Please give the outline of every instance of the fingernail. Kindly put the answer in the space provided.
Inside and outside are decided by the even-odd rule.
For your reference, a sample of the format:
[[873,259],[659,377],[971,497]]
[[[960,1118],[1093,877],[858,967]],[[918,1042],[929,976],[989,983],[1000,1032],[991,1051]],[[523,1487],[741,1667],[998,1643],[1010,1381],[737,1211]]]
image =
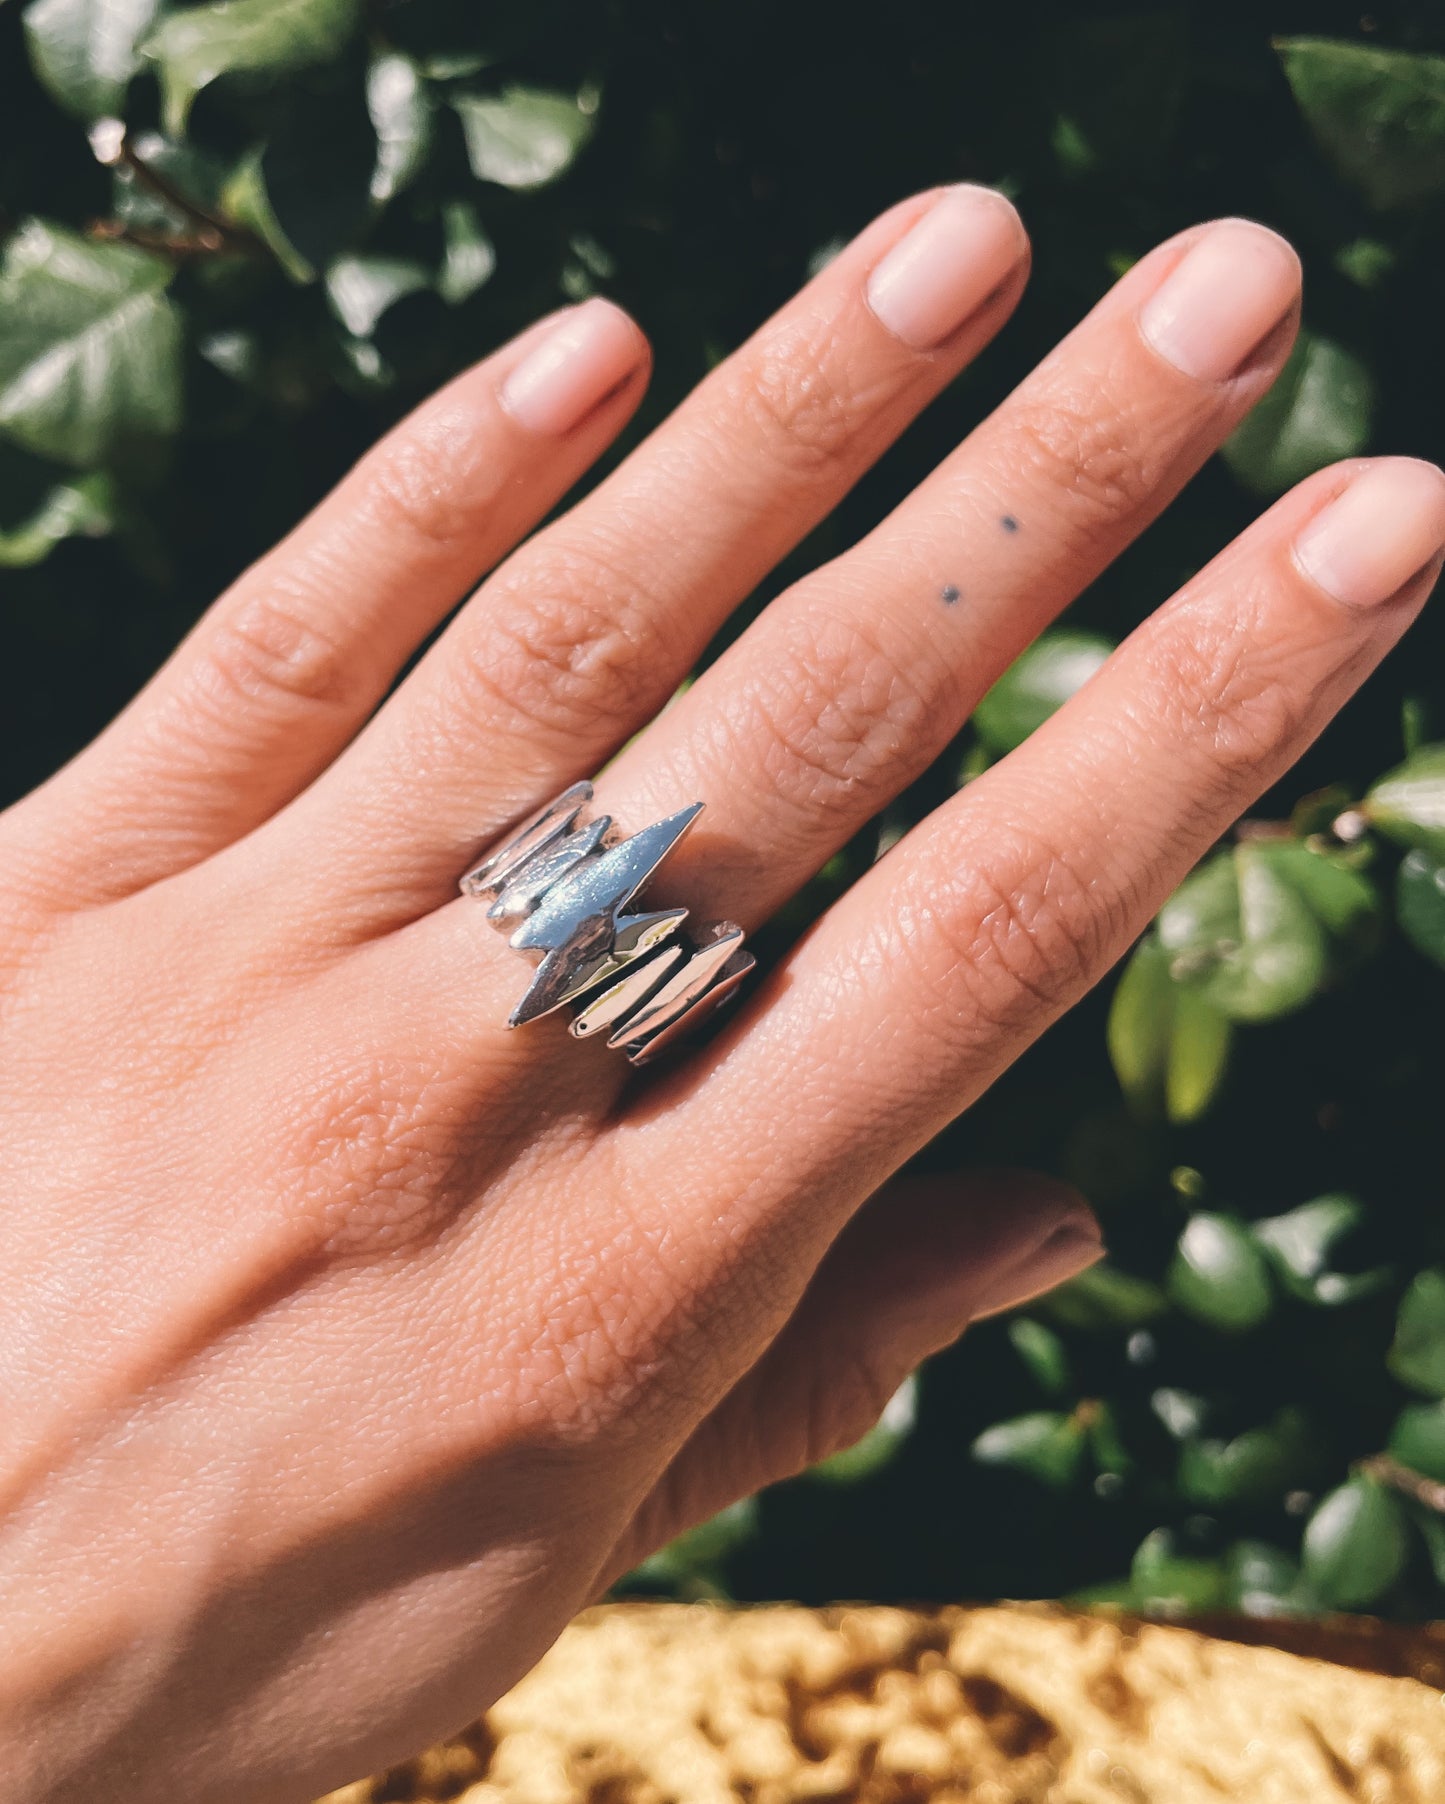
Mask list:
[[629,375],[639,362],[641,345],[637,329],[623,311],[598,296],[565,314],[548,335],[508,374],[499,393],[502,405],[522,427],[538,434],[558,436],[571,430]]
[[1070,1222],[1062,1225],[999,1278],[998,1282],[973,1303],[972,1318],[978,1319],[1015,1307],[1052,1289],[1095,1264],[1104,1256],[1105,1249],[1097,1234],[1084,1226]]
[[1292,306],[1300,287],[1300,262],[1290,244],[1267,228],[1242,220],[1226,220],[1212,227],[1194,244],[1140,311],[1139,324],[1146,341],[1175,368],[1200,381],[1217,382],[1232,376]]
[[1355,607],[1369,607],[1388,600],[1445,548],[1445,473],[1427,461],[1391,457],[1370,464],[1300,530],[1293,547],[1296,563],[1317,585],[1339,601]]
[[937,346],[975,313],[1022,259],[1028,242],[1013,206],[998,192],[970,184],[949,189],[873,269],[866,289],[869,307],[888,331],[912,348],[922,350]]

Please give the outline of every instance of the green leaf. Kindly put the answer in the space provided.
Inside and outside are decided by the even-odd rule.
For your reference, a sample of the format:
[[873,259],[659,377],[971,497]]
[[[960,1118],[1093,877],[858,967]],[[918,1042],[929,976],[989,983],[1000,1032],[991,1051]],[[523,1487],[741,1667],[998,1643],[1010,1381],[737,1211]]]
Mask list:
[[64,109],[87,121],[120,112],[130,80],[142,63],[140,44],[151,26],[161,0],[34,0],[23,16],[31,63],[40,82]]
[[993,1425],[977,1437],[972,1446],[973,1457],[982,1464],[1007,1467],[1024,1473],[1053,1488],[1064,1489],[1072,1485],[1080,1473],[1084,1449],[1083,1427],[1072,1417],[1055,1412],[1035,1412]]
[[1015,1351],[1041,1390],[1053,1397],[1065,1396],[1072,1389],[1072,1377],[1068,1353],[1061,1338],[1044,1324],[1030,1317],[1015,1317],[1008,1322],[1006,1332]]
[[422,74],[410,58],[395,52],[377,56],[369,67],[366,89],[367,105],[377,142],[377,156],[370,182],[370,195],[379,204],[383,204],[411,183],[425,161],[433,132],[434,111]]
[[1389,1368],[1404,1385],[1428,1395],[1445,1398],[1445,1271],[1433,1269],[1419,1273],[1407,1290],[1398,1309],[1394,1339],[1388,1355]]
[[1303,329],[1279,377],[1222,447],[1221,456],[1238,480],[1255,494],[1274,497],[1326,464],[1357,454],[1369,440],[1375,403],[1374,385],[1368,369],[1357,357],[1329,338]]
[[917,1378],[911,1374],[890,1399],[879,1419],[859,1441],[813,1466],[809,1472],[809,1477],[833,1484],[851,1484],[870,1476],[892,1461],[915,1427],[917,1416]]
[[1217,1094],[1227,1068],[1232,1032],[1228,1019],[1198,989],[1174,982],[1170,958],[1152,933],[1139,942],[1116,987],[1108,1020],[1107,1045],[1116,1074],[1130,1104],[1146,1118],[1162,1115],[1178,1125],[1200,1118]]
[[32,220],[10,239],[0,271],[0,311],[6,326],[0,337],[0,432],[27,448],[60,462],[83,467],[102,463],[134,440],[167,435],[177,430],[181,408],[179,322],[163,291],[172,276],[167,264],[125,245],[92,243],[59,228]]
[[1177,1483],[1182,1497],[1208,1510],[1233,1505],[1260,1505],[1276,1501],[1301,1483],[1311,1466],[1311,1439],[1306,1421],[1297,1409],[1284,1409],[1268,1423],[1227,1440],[1210,1438],[1188,1441],[1181,1451]]
[[495,252],[473,208],[467,202],[450,202],[442,208],[444,250],[442,264],[437,283],[438,291],[446,302],[456,305],[468,300],[491,276],[495,268]]
[[1247,1539],[1238,1542],[1231,1548],[1225,1562],[1230,1606],[1250,1616],[1272,1617],[1296,1613],[1305,1601],[1300,1593],[1300,1574],[1297,1562],[1281,1549],[1269,1543]]
[[1419,747],[1402,765],[1379,780],[1366,795],[1362,810],[1373,825],[1402,847],[1426,851],[1438,862],[1445,862],[1445,744],[1437,743]]
[[346,47],[362,19],[362,0],[225,0],[220,4],[187,7],[166,16],[143,48],[159,64],[167,132],[182,136],[196,94],[219,77],[228,75],[281,76],[335,59]]
[[1445,863],[1421,851],[1412,851],[1403,859],[1397,875],[1396,902],[1397,916],[1402,930],[1415,949],[1445,969]]
[[1375,207],[1387,209],[1421,203],[1445,194],[1445,57],[1311,37],[1283,39],[1276,46],[1291,88],[1317,142],[1339,173]]
[[1147,1536],[1136,1551],[1131,1568],[1130,1585],[1140,1611],[1173,1616],[1193,1614],[1220,1607],[1227,1596],[1228,1578],[1221,1562],[1194,1557],[1180,1551],[1177,1539],[1168,1529],[1157,1529]]
[[450,96],[460,119],[473,172],[480,179],[521,191],[542,186],[563,174],[592,133],[595,118],[572,95],[514,85],[495,97],[461,93]]
[[111,529],[110,485],[106,477],[96,474],[54,486],[29,518],[8,529],[0,530],[0,568],[24,568],[40,563],[62,539],[75,536],[99,537]]
[[1370,1478],[1360,1473],[1326,1496],[1315,1509],[1304,1531],[1302,1573],[1325,1604],[1342,1609],[1362,1609],[1378,1602],[1399,1580],[1409,1557],[1408,1521],[1398,1498]]
[[1098,634],[1071,629],[1060,629],[1045,633],[1012,664],[977,704],[972,719],[980,738],[998,756],[1014,749],[1091,677],[1113,651],[1112,642]]
[[1445,1484],[1445,1403],[1408,1404],[1397,1417],[1389,1439],[1387,1451],[1404,1465],[1428,1478]]
[[1306,1203],[1282,1215],[1254,1222],[1252,1229],[1286,1289],[1300,1300],[1328,1307],[1352,1302],[1381,1288],[1390,1279],[1387,1267],[1349,1274],[1338,1271],[1332,1258],[1336,1247],[1364,1222],[1367,1211],[1357,1198],[1343,1193],[1330,1193]]
[[1166,1283],[1170,1296],[1188,1314],[1227,1333],[1241,1333],[1257,1327],[1272,1312],[1273,1292],[1264,1255],[1244,1224],[1227,1215],[1203,1212],[1193,1215],[1180,1238]]
[[1162,1386],[1153,1391],[1150,1400],[1151,1409],[1169,1433],[1177,1440],[1185,1440],[1200,1434],[1205,1424],[1208,1412],[1205,1400],[1196,1394],[1171,1386]]
[[1155,1319],[1167,1310],[1167,1301],[1159,1288],[1148,1280],[1122,1271],[1106,1261],[1094,1266],[1051,1292],[1038,1305],[1064,1326],[1087,1329],[1114,1329],[1133,1330]]
[[331,307],[348,331],[357,338],[369,338],[385,312],[398,301],[429,286],[428,272],[419,264],[405,259],[351,256],[337,259],[326,272],[326,290]]
[[1317,912],[1317,899],[1303,887],[1295,858],[1281,855],[1281,842],[1248,841],[1203,863],[1162,906],[1156,927],[1175,982],[1192,983],[1231,1021],[1271,1021],[1302,1007],[1324,983],[1330,966],[1330,926]]
[[748,1497],[728,1506],[704,1522],[683,1533],[639,1565],[631,1576],[646,1582],[688,1586],[715,1595],[719,1588],[719,1570],[728,1556],[757,1536],[759,1512],[757,1497]]

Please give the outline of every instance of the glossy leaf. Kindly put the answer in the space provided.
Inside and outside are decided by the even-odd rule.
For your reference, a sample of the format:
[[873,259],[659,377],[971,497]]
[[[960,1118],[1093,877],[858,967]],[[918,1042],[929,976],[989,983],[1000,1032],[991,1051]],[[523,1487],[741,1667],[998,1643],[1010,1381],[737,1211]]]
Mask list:
[[1320,146],[1342,176],[1382,210],[1420,203],[1445,194],[1445,57],[1325,38],[1286,38],[1277,46],[1291,89]]
[[1377,781],[1367,794],[1362,810],[1376,827],[1403,848],[1424,850],[1437,862],[1445,862],[1445,743],[1420,746],[1402,765]]
[[495,268],[495,250],[482,227],[474,208],[465,202],[451,202],[442,209],[444,248],[443,261],[437,283],[438,291],[444,300],[454,305],[464,302],[489,280]]
[[1402,860],[1397,876],[1396,901],[1397,917],[1404,935],[1416,949],[1439,966],[1445,969],[1445,862],[1421,851],[1412,851]]
[[273,76],[332,61],[346,48],[362,20],[362,0],[224,0],[219,4],[186,7],[168,14],[147,42],[145,52],[159,64],[167,131],[176,136],[183,135],[195,95],[223,75]]
[[471,167],[477,178],[521,191],[542,186],[563,174],[592,133],[594,120],[572,95],[515,85],[494,96],[459,93],[450,97],[462,124]]
[[161,0],[33,0],[23,16],[31,63],[44,86],[66,110],[87,121],[119,112],[131,78],[143,62],[140,47],[153,22]]
[[1302,1573],[1325,1604],[1344,1609],[1362,1609],[1379,1602],[1400,1579],[1410,1554],[1407,1518],[1398,1497],[1364,1474],[1354,1476],[1323,1499],[1312,1514],[1303,1535]]
[[972,1446],[973,1457],[982,1464],[1007,1467],[1024,1473],[1052,1487],[1062,1489],[1072,1484],[1080,1474],[1084,1450],[1083,1428],[1074,1418],[1055,1412],[1035,1412],[993,1425],[977,1437]]
[[1186,1500],[1207,1509],[1270,1503],[1301,1482],[1311,1466],[1311,1434],[1300,1411],[1288,1409],[1280,1411],[1270,1422],[1227,1440],[1210,1438],[1188,1441],[1182,1449],[1178,1471],[1178,1489]]
[[1410,1404],[1401,1411],[1392,1429],[1387,1451],[1404,1465],[1428,1478],[1445,1484],[1445,1403]]
[[369,189],[373,200],[383,204],[411,183],[424,163],[432,137],[434,110],[423,78],[414,61],[403,55],[391,53],[375,57],[369,68],[366,87],[367,108],[376,137],[377,153]]
[[1072,629],[1058,629],[1044,634],[1008,668],[976,706],[972,719],[981,740],[997,755],[1016,748],[1100,667],[1113,649],[1112,643],[1098,634]]
[[1229,1606],[1251,1616],[1270,1617],[1294,1613],[1307,1600],[1301,1597],[1299,1564],[1281,1549],[1269,1543],[1247,1539],[1236,1543],[1230,1550],[1225,1562]]
[[1228,1595],[1228,1574],[1221,1563],[1181,1551],[1175,1536],[1163,1528],[1149,1534],[1137,1549],[1131,1566],[1130,1583],[1138,1609],[1152,1614],[1189,1615],[1220,1607]]
[[360,234],[371,211],[370,176],[376,153],[374,134],[361,95],[342,92],[321,98],[287,116],[260,149],[245,160],[224,195],[226,209],[266,241],[294,281],[309,282],[350,246]]
[[83,467],[104,462],[133,440],[171,434],[180,422],[180,324],[164,292],[173,273],[165,263],[125,245],[94,243],[34,220],[9,240],[0,274],[0,313],[6,325],[0,336],[0,431],[24,447],[60,462]]
[[1281,374],[1223,446],[1221,456],[1239,481],[1256,494],[1273,497],[1333,461],[1357,454],[1368,442],[1375,408],[1374,381],[1364,363],[1347,348],[1315,332],[1302,330]]
[[1064,1325],[1088,1329],[1136,1329],[1156,1319],[1167,1310],[1167,1300],[1161,1290],[1149,1280],[1123,1271],[1105,1260],[1049,1293],[1039,1306]]
[[1257,1326],[1268,1317],[1273,1305],[1273,1291],[1264,1255],[1244,1224],[1227,1215],[1205,1212],[1193,1215],[1181,1236],[1166,1284],[1171,1298],[1189,1315],[1227,1333],[1245,1332]]
[[872,1475],[893,1460],[915,1427],[917,1418],[918,1390],[916,1376],[910,1375],[889,1400],[877,1422],[859,1441],[811,1467],[808,1476],[826,1483],[852,1484]]
[[1060,1336],[1041,1322],[1031,1317],[1017,1316],[1008,1321],[1006,1333],[1015,1351],[1040,1389],[1050,1396],[1059,1397],[1067,1394],[1072,1388],[1072,1371],[1067,1349]]
[[77,536],[99,536],[111,530],[110,486],[104,476],[92,475],[53,487],[31,517],[0,531],[0,569],[26,568],[42,562],[62,539]]
[[1388,1357],[1391,1371],[1404,1385],[1432,1396],[1445,1397],[1445,1271],[1434,1269],[1419,1273],[1405,1293],[1397,1315],[1395,1335]]
[[1331,1192],[1283,1214],[1255,1222],[1251,1231],[1263,1246],[1286,1289],[1303,1301],[1328,1307],[1349,1303],[1378,1290],[1390,1278],[1386,1268],[1351,1273],[1341,1272],[1333,1261],[1336,1248],[1362,1225],[1367,1213],[1357,1197]]
[[1181,1125],[1204,1115],[1219,1089],[1227,1067],[1232,1031],[1229,1021],[1200,990],[1173,980],[1170,957],[1152,933],[1141,940],[1124,969],[1114,993],[1107,1028],[1107,1047],[1120,1085],[1132,1106],[1145,1117],[1162,1116]]
[[349,332],[360,338],[369,338],[386,311],[399,300],[429,286],[428,272],[420,264],[402,259],[371,257],[343,257],[334,262],[326,274],[327,295],[333,310]]

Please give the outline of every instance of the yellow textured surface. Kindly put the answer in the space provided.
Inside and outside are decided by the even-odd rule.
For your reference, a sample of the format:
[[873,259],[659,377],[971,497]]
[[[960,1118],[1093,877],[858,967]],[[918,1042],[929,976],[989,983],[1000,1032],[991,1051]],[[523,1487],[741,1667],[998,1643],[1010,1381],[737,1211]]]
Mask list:
[[598,1608],[570,1627],[546,1658],[469,1733],[405,1766],[332,1794],[326,1804],[455,1799],[471,1804],[790,1804],[795,1800],[904,1804],[1343,1804],[1441,1804],[1445,1797],[1445,1697],[1423,1681],[1363,1673],[1264,1647],[1244,1647],[1177,1628],[1006,1607],[915,1613],[887,1608],[730,1610],[646,1604]]

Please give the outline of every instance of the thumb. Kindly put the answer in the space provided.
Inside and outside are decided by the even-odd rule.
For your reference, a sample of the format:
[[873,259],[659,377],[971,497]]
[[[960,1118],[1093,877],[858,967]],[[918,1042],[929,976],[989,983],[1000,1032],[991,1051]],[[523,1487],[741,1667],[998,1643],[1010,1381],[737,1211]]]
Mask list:
[[926,1357],[955,1340],[970,1322],[999,1312],[1052,1288],[1097,1261],[1104,1253],[1097,1223],[1080,1194],[1059,1181],[1024,1171],[894,1180],[852,1219],[824,1259],[794,1313],[760,1359],[699,1425],[635,1516],[607,1569],[609,1583],[650,1552],[734,1500],[804,1469],[862,1438],[906,1376]]

